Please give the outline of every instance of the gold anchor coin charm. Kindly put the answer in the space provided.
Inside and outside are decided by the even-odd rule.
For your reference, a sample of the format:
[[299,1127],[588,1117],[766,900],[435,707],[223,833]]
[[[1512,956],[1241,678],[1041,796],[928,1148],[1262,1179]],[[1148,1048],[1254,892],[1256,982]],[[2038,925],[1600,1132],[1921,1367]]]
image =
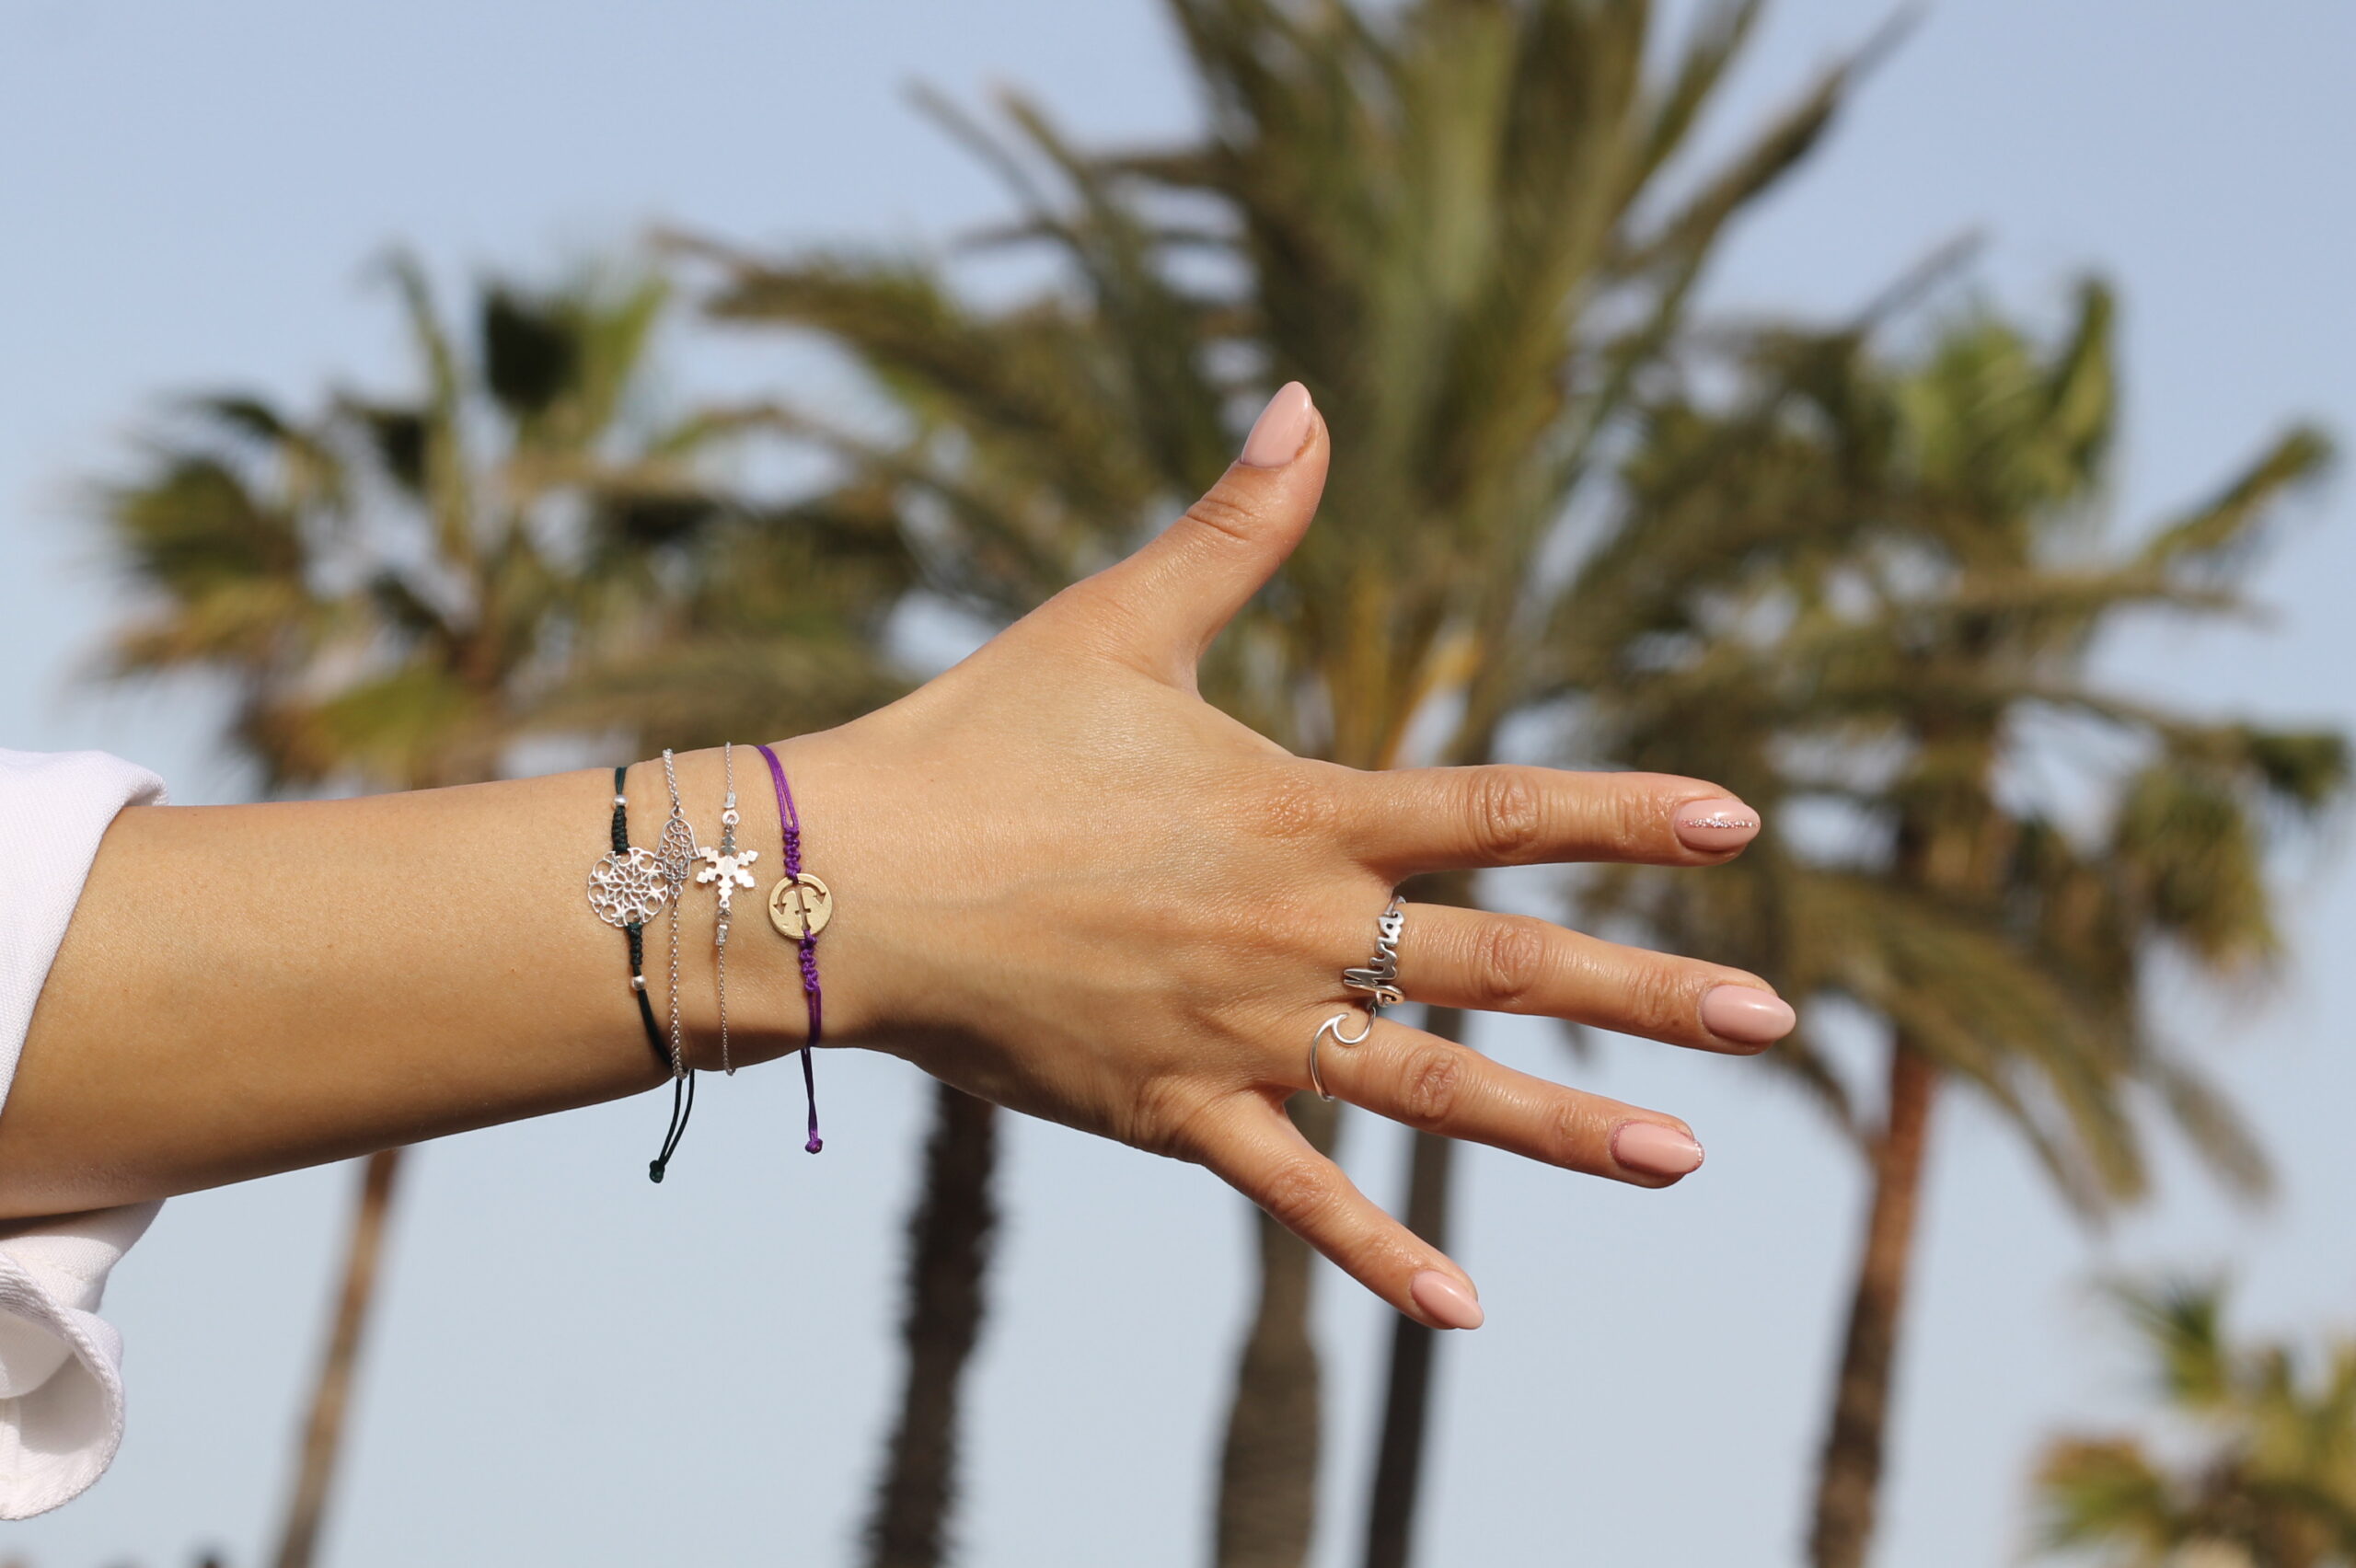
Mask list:
[[832,893],[821,879],[806,871],[780,879],[771,888],[768,900],[768,916],[779,933],[789,940],[800,941],[805,934],[814,937],[826,928],[831,917],[833,904]]

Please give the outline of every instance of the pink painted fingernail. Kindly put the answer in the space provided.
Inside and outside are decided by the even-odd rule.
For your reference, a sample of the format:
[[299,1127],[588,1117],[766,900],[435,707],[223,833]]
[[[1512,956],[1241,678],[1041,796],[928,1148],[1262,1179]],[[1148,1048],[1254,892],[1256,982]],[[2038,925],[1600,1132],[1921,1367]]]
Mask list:
[[1796,1012],[1786,1003],[1764,988],[1738,985],[1721,985],[1704,994],[1699,1005],[1700,1020],[1709,1032],[1726,1040],[1747,1044],[1766,1045],[1787,1035],[1796,1024]]
[[1313,406],[1307,387],[1297,382],[1288,382],[1275,394],[1255,421],[1241,454],[1242,464],[1263,468],[1280,467],[1291,462],[1303,447],[1311,431]]
[[1634,1121],[1621,1124],[1610,1143],[1613,1159],[1624,1168],[1646,1174],[1665,1177],[1681,1177],[1701,1166],[1704,1158],[1701,1146],[1690,1136],[1669,1125]]
[[1722,852],[1746,845],[1756,836],[1761,824],[1758,813],[1734,797],[1717,797],[1688,802],[1677,808],[1673,819],[1675,836],[1688,848],[1703,852]]
[[1436,1270],[1422,1270],[1411,1280],[1411,1297],[1419,1309],[1441,1327],[1463,1330],[1478,1329],[1484,1320],[1484,1312],[1470,1290],[1449,1275]]

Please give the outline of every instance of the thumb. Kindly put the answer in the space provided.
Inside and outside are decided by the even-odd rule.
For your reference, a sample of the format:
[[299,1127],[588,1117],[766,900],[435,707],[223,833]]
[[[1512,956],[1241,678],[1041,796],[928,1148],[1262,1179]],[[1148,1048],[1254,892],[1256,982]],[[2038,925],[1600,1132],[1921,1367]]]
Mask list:
[[1276,392],[1256,420],[1237,460],[1212,489],[1144,548],[1097,577],[1092,593],[1112,604],[1131,653],[1173,680],[1190,684],[1196,663],[1219,630],[1270,580],[1307,531],[1323,489],[1329,453],[1323,423],[1303,385],[1290,381]]

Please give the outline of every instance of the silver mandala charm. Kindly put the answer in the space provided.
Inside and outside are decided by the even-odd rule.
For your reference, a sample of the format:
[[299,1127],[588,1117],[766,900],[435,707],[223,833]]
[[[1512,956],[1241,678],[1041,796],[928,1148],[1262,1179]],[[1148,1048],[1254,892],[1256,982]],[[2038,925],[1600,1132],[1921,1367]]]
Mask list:
[[588,878],[587,896],[590,906],[600,920],[618,928],[648,924],[665,906],[676,884],[662,859],[647,848],[633,847],[624,852],[610,852],[596,862]]

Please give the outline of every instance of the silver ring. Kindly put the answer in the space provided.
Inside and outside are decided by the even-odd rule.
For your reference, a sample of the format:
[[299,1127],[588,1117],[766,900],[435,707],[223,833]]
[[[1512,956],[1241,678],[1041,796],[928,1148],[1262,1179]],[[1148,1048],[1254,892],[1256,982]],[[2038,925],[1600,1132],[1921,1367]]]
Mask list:
[[1397,984],[1398,945],[1403,932],[1404,906],[1395,893],[1379,920],[1375,956],[1368,965],[1345,968],[1340,976],[1344,987],[1366,994],[1367,1020],[1355,1036],[1343,1033],[1342,1027],[1351,1016],[1346,1009],[1325,1019],[1311,1039],[1308,1065],[1313,1089],[1322,1100],[1330,1103],[1336,1098],[1324,1086],[1320,1065],[1320,1047],[1329,1033],[1339,1046],[1351,1047],[1365,1042],[1384,1008],[1400,1005],[1405,999]]

